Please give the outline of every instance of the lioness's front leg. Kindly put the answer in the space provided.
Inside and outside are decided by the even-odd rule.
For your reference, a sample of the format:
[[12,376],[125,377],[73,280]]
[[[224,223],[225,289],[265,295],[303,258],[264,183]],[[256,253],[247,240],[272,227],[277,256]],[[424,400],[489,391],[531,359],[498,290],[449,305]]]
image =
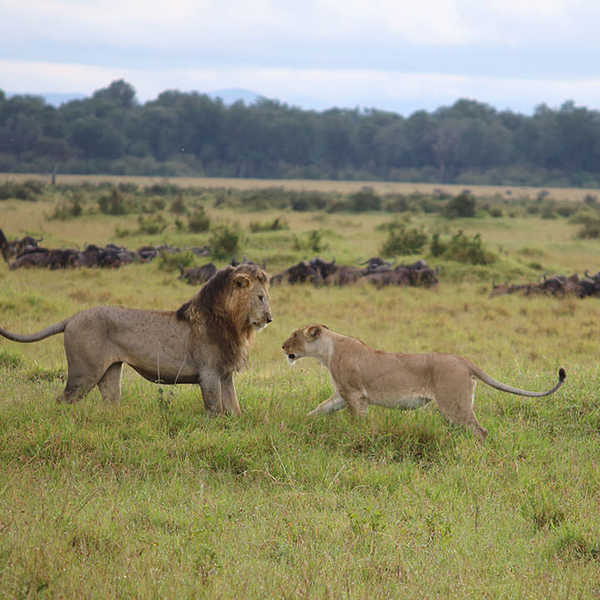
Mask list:
[[345,407],[345,402],[343,398],[338,394],[334,393],[330,398],[320,404],[308,413],[308,416],[315,416],[321,414],[328,414],[335,411],[339,410]]
[[221,384],[222,404],[224,412],[238,416],[241,415],[241,409],[237,397],[232,374],[229,374],[221,379]]
[[223,413],[222,391],[221,380],[216,371],[207,369],[200,372],[200,385],[202,392],[204,405],[206,410],[213,415]]

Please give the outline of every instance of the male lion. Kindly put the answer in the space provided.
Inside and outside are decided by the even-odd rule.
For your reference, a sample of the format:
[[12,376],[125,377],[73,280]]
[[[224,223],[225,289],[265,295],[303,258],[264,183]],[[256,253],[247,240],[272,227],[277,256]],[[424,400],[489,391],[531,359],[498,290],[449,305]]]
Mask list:
[[465,358],[449,354],[408,354],[390,353],[372,349],[358,339],[335,333],[323,325],[313,325],[295,330],[282,346],[291,363],[302,357],[316,357],[330,370],[334,389],[333,395],[310,412],[309,415],[327,414],[348,405],[354,415],[366,416],[369,403],[391,408],[412,409],[420,407],[434,400],[442,413],[452,422],[470,426],[482,442],[487,435],[487,431],[479,424],[473,411],[475,377],[499,390],[523,396],[540,397],[554,393],[564,382],[566,375],[564,368],[559,369],[559,382],[547,392],[530,392],[506,385],[495,380]]
[[72,403],[79,400],[96,384],[104,400],[118,403],[120,399],[122,363],[127,363],[148,380],[165,384],[200,383],[205,409],[214,414],[226,412],[239,415],[241,411],[233,384],[233,373],[244,366],[255,331],[262,328],[272,321],[268,298],[268,278],[257,266],[244,264],[234,268],[230,266],[218,272],[187,302],[176,311],[150,311],[108,306],[100,306],[84,310],[63,321],[32,335],[19,335],[0,329],[0,334],[13,341],[32,342],[63,332],[68,366],[68,376],[65,390],[56,400]]

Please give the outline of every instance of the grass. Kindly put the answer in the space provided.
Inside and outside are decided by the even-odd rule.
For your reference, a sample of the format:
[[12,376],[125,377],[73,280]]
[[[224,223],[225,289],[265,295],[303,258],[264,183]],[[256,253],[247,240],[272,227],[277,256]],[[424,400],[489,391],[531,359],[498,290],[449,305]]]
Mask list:
[[[186,187],[227,188],[249,190],[277,187],[302,191],[307,190],[325,192],[336,192],[348,194],[360,191],[365,187],[369,187],[379,194],[397,193],[401,194],[422,193],[429,194],[440,190],[453,195],[468,189],[478,196],[492,196],[497,195],[517,198],[521,196],[537,197],[542,188],[526,186],[502,186],[451,184],[436,184],[412,182],[354,181],[341,181],[294,179],[270,179],[195,177],[182,177],[170,178],[145,176],[95,175],[81,175],[61,174],[56,177],[56,183],[69,185],[83,183],[95,184],[108,182],[117,183],[132,183],[144,186],[165,183],[175,183],[179,186]],[[555,188],[545,190],[550,192],[553,199],[560,200],[583,200],[587,194],[597,195],[598,190],[594,188]],[[50,175],[5,173],[0,173],[0,180],[20,182],[35,180],[50,181]]]
[[[596,598],[600,596],[600,428],[597,299],[486,297],[492,281],[513,273],[526,280],[540,275],[527,264],[535,260],[550,272],[598,271],[600,242],[574,240],[574,228],[562,220],[469,218],[449,225],[473,236],[477,231],[501,260],[484,269],[443,262],[438,289],[352,287],[339,289],[283,286],[271,289],[274,322],[256,337],[249,368],[235,379],[244,413],[240,419],[206,417],[198,389],[192,386],[155,386],[125,368],[121,406],[104,406],[97,391],[75,406],[56,405],[53,400],[63,388],[65,359],[60,335],[32,345],[0,341],[0,597],[157,598],[446,598]],[[468,356],[495,378],[528,389],[545,389],[554,382],[559,365],[567,369],[567,383],[555,396],[537,399],[513,397],[478,385],[475,412],[490,436],[482,447],[466,429],[449,425],[434,407],[408,413],[373,407],[367,420],[359,423],[343,412],[310,421],[305,413],[332,393],[327,371],[309,359],[290,368],[283,359],[280,344],[295,327],[319,321],[381,349],[412,352],[445,351]],[[0,264],[0,325],[16,332],[34,331],[86,307],[106,303],[158,309],[176,308],[195,291],[155,263],[112,270],[12,271]],[[375,253],[387,234],[375,227],[392,217],[380,214],[353,215],[285,214],[290,230],[251,234],[244,250],[250,259],[269,259],[272,273],[302,256],[292,247],[293,236],[320,228],[337,262],[352,262]],[[45,220],[46,203],[2,202],[3,229],[14,236],[26,231],[42,232],[49,245],[110,242],[116,224],[135,223],[137,216],[90,215],[67,221]],[[248,225],[257,215],[210,208],[211,219]],[[180,246],[201,244],[202,237],[167,230],[161,239]],[[413,221],[432,230],[446,223],[423,215]],[[159,238],[141,236],[126,239],[130,248]],[[260,220],[273,220],[281,212],[265,212]]]

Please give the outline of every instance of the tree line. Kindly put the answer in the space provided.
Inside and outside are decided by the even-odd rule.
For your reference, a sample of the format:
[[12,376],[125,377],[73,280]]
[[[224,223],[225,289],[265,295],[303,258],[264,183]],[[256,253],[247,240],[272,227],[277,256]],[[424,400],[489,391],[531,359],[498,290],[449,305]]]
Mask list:
[[154,100],[138,103],[134,87],[121,79],[83,99],[69,101],[56,108],[40,97],[27,95],[8,96],[0,89],[0,172],[104,173],[175,176],[180,175],[231,177],[410,180],[480,184],[593,185],[600,183],[600,112],[566,102],[556,110],[540,104],[531,116],[495,109],[485,103],[464,99],[431,112],[421,110],[407,116],[375,109],[331,109],[320,112],[302,109],[264,98],[248,105],[241,101],[226,106],[221,99],[194,92],[164,91]]

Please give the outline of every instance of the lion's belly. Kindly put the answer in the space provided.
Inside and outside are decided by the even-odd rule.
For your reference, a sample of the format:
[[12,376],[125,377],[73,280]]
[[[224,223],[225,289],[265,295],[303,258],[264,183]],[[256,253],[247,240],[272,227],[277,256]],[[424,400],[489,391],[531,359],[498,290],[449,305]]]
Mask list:
[[129,365],[146,379],[154,383],[167,384],[174,384],[197,383],[199,382],[199,377],[197,373],[181,373],[173,375],[172,373],[166,372],[159,373],[155,370],[149,370],[133,365]]

